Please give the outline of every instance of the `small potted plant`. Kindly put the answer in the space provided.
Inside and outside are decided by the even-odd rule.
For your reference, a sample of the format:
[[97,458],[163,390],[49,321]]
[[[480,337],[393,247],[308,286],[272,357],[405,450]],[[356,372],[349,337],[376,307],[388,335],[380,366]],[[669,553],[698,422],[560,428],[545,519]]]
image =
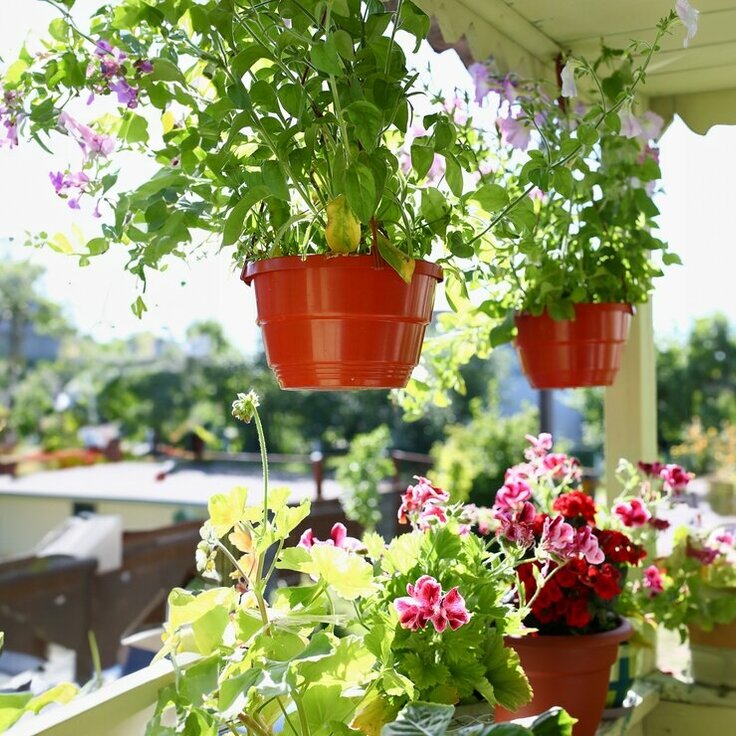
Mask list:
[[657,623],[668,629],[679,632],[683,640],[689,636],[693,679],[705,685],[736,688],[736,536],[733,529],[719,528],[709,531],[681,527],[676,530],[672,552],[644,571],[644,579],[639,591],[639,606],[653,616]]
[[[525,451],[525,461],[508,469],[504,486],[498,491],[493,508],[498,524],[497,534],[506,546],[545,550],[549,558],[539,562],[540,553],[519,568],[518,605],[523,610],[531,598],[530,613],[524,617],[524,623],[535,632],[523,638],[508,637],[507,641],[517,651],[534,693],[533,699],[523,709],[512,711],[496,708],[497,719],[508,719],[516,715],[527,715],[552,703],[563,706],[578,721],[574,728],[574,736],[594,736],[605,705],[611,667],[616,660],[619,644],[630,637],[633,628],[615,610],[616,598],[621,595],[628,569],[639,564],[646,552],[621,532],[596,526],[597,507],[593,499],[580,489],[580,467],[577,460],[562,453],[553,453],[551,435],[543,434],[538,437],[529,436],[530,447]],[[539,580],[546,579],[540,589]]]
[[[374,532],[360,540],[347,536],[344,526],[335,524],[329,539],[319,539],[307,529],[296,546],[286,546],[289,535],[309,514],[309,503],[288,507],[289,490],[270,489],[257,396],[240,394],[233,413],[244,421],[254,419],[264,454],[264,485],[260,504],[250,506],[246,488],[212,496],[197,555],[198,567],[212,583],[200,591],[173,590],[169,598],[169,616],[161,655],[176,658],[183,652],[194,652],[202,658],[183,672],[177,683],[163,690],[149,732],[158,735],[195,723],[208,727],[244,728],[259,736],[284,731],[304,736],[335,732],[377,735],[414,701],[454,706],[483,703],[487,717],[496,704],[514,710],[530,699],[529,685],[514,650],[504,642],[504,635],[520,634],[525,608],[514,607],[515,564],[525,563],[530,548],[499,553],[494,540],[472,532],[473,527],[483,526],[483,510],[448,503],[448,494],[421,477],[403,495],[400,518],[412,529],[387,543]],[[303,574],[304,584],[275,588],[268,598],[269,583],[278,569]]]

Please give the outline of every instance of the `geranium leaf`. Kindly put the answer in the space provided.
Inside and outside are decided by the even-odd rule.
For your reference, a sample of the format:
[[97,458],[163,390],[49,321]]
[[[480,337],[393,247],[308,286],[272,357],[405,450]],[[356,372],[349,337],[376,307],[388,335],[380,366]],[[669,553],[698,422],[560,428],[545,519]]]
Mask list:
[[384,726],[382,730],[382,736],[443,736],[447,730],[454,713],[454,707],[450,705],[417,702],[408,705],[400,711],[395,721]]

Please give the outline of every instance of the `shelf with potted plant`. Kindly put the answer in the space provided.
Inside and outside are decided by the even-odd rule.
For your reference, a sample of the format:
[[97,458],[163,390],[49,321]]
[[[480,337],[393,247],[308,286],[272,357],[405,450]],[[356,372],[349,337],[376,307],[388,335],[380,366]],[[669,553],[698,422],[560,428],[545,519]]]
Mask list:
[[[472,182],[476,154],[466,145],[451,114],[443,110],[422,113],[423,99],[403,48],[408,33],[418,47],[429,29],[429,18],[408,0],[401,0],[390,10],[379,0],[283,0],[277,3],[184,3],[167,0],[152,8],[130,0],[101,8],[83,29],[64,3],[47,0],[59,10],[40,55],[24,49],[2,78],[7,102],[1,111],[12,147],[25,135],[53,148],[59,133],[79,142],[83,162],[50,173],[51,186],[73,209],[90,210],[102,220],[100,236],[74,243],[65,236],[40,234],[34,241],[75,256],[84,264],[118,246],[128,251],[127,269],[145,286],[147,275],[173,259],[198,258],[212,243],[231,250],[246,282],[254,287],[267,355],[284,388],[367,388],[403,386],[418,359],[436,285],[443,275],[453,283],[448,291],[464,291],[467,280],[487,280],[489,264],[476,264],[489,231],[506,224],[524,238],[534,231],[535,216],[528,199],[509,190],[501,173],[493,181]],[[562,196],[566,167],[590,150],[597,130],[616,116],[596,116],[593,109],[585,124],[565,139],[564,155],[549,165]],[[156,168],[149,180],[126,191],[118,180],[117,154],[129,150],[147,156]],[[616,95],[608,113],[624,107],[639,85],[650,58],[648,54]],[[676,22],[674,12],[660,24],[657,40]],[[148,309],[141,294],[132,307],[139,316]],[[439,162],[442,170],[438,181],[428,177]],[[422,136],[411,134],[413,123],[422,123]],[[401,149],[410,143],[408,162]]]

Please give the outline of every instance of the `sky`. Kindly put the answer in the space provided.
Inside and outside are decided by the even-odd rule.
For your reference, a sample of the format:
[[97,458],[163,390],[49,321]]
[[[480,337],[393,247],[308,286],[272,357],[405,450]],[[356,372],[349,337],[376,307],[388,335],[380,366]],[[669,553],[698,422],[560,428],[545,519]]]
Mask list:
[[[125,337],[141,330],[180,340],[191,323],[205,318],[219,322],[234,345],[249,353],[259,346],[253,296],[234,270],[228,253],[217,253],[216,245],[196,261],[172,263],[166,272],[152,274],[144,298],[150,310],[138,321],[129,308],[140,290],[133,277],[124,271],[125,249],[119,246],[85,268],[79,268],[76,259],[50,251],[25,248],[26,232],[65,232],[73,241],[72,228],[78,226],[86,238],[96,236],[98,224],[89,214],[73,212],[54,194],[47,172],[63,168],[80,157],[77,146],[59,135],[53,157],[27,141],[15,149],[0,148],[0,259],[29,259],[46,267],[43,288],[47,295],[62,304],[68,317],[81,331],[100,340]],[[659,197],[661,235],[682,258],[684,266],[670,268],[658,283],[654,299],[655,333],[660,340],[684,335],[695,318],[721,311],[736,324],[736,260],[733,189],[727,181],[736,167],[736,127],[716,126],[705,136],[696,135],[677,118],[661,139],[661,163],[664,193]],[[18,3],[0,3],[0,58],[12,61],[25,37],[42,33],[54,12],[41,2],[23,1],[23,14],[18,12]],[[451,51],[439,55],[426,48],[419,54],[418,67],[431,63],[433,82],[449,94],[456,84],[470,89],[470,80],[457,56]],[[124,178],[132,182],[145,175],[146,169],[133,160],[124,162]],[[80,9],[92,8],[96,3],[80,0]]]

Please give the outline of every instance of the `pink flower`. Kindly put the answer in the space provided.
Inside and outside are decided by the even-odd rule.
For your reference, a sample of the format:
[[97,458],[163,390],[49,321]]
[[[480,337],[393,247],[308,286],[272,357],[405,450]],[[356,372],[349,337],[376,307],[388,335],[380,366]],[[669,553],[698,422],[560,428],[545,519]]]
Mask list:
[[547,433],[540,433],[538,437],[528,434],[524,438],[530,443],[530,447],[524,450],[524,455],[530,462],[537,458],[545,456],[553,447],[553,439],[551,434]]
[[563,516],[558,515],[553,519],[549,517],[545,518],[542,531],[541,540],[541,545],[543,549],[549,552],[555,553],[563,557],[568,557],[577,556],[577,553],[570,554],[570,550],[575,541],[575,529],[565,521]]
[[503,143],[519,150],[526,150],[531,140],[531,130],[525,120],[519,118],[507,117],[500,117],[496,119],[496,124],[500,132]]
[[441,634],[449,624],[453,631],[469,621],[471,616],[467,609],[463,598],[455,586],[443,596],[441,586],[436,579],[428,575],[423,575],[413,584],[407,584],[407,590],[408,596],[399,598],[394,601],[394,606],[399,616],[399,622],[402,627],[414,631],[425,627],[430,620],[436,631]]
[[521,479],[513,481],[506,481],[505,485],[497,492],[495,501],[494,508],[501,510],[517,508],[532,497],[532,491],[531,486],[524,480]]
[[476,62],[472,64],[467,68],[475,87],[475,102],[479,105],[492,89],[490,82],[490,71],[486,64]]
[[648,590],[651,597],[658,595],[664,591],[664,580],[659,570],[655,565],[651,565],[643,570],[643,578],[642,582],[644,587]]
[[572,546],[572,549],[577,557],[586,559],[589,564],[595,565],[603,563],[605,559],[605,553],[599,548],[598,540],[591,530],[589,526],[580,527],[576,532],[576,538]]
[[442,600],[440,607],[440,612],[442,619],[436,618],[433,622],[437,631],[441,633],[445,628],[445,623],[440,624],[440,621],[446,621],[450,626],[453,631],[470,621],[471,615],[466,606],[464,598],[461,596],[457,587],[453,587],[445,595]]
[[639,470],[649,476],[659,477],[661,473],[665,466],[661,463],[656,461],[651,463],[640,461],[639,460],[638,465]]
[[350,551],[354,551],[360,548],[361,544],[359,540],[348,536],[346,527],[341,523],[337,523],[333,525],[330,534],[330,539],[324,540],[320,540],[315,537],[311,528],[305,530],[300,539],[298,546],[309,549],[315,546],[332,546]]
[[422,512],[428,504],[437,505],[445,504],[449,499],[449,494],[443,490],[432,485],[430,481],[426,478],[421,476],[413,476],[417,483],[412,486],[408,486],[407,490],[402,496],[402,502],[398,514],[399,523],[407,523],[410,516],[414,516]]
[[541,458],[541,466],[544,472],[549,474],[556,478],[561,478],[568,476],[573,480],[579,480],[581,476],[581,471],[579,465],[579,461],[575,458],[571,457],[564,453],[551,453]]
[[622,502],[614,506],[614,512],[625,526],[630,527],[637,527],[644,526],[651,518],[651,514],[644,504],[638,499],[633,499],[629,502]]
[[97,156],[107,157],[115,150],[115,141],[112,137],[102,134],[95,133],[92,129],[76,120],[70,115],[63,110],[59,116],[59,123],[70,133],[74,136],[85,154],[88,160],[90,160]]
[[734,535],[729,532],[723,532],[715,535],[715,541],[721,544],[728,546],[733,546],[735,538]]
[[656,113],[652,111],[646,111],[639,120],[642,130],[642,142],[646,144],[650,140],[657,140],[661,135],[664,124],[664,119]]
[[433,504],[427,504],[420,513],[417,523],[417,527],[422,530],[425,531],[435,524],[445,524],[447,521],[447,517],[443,508],[443,507]]
[[495,517],[499,522],[498,534],[504,537],[509,541],[518,544],[523,547],[530,547],[534,542],[534,524],[536,513],[534,506],[528,501],[519,507],[496,510]]
[[664,490],[675,494],[679,494],[686,489],[689,482],[694,476],[679,465],[673,464],[667,464],[661,470],[659,475],[663,482],[663,486]]
[[433,161],[427,174],[427,178],[430,182],[438,180],[445,174],[445,161],[442,155],[435,153],[433,159]]

